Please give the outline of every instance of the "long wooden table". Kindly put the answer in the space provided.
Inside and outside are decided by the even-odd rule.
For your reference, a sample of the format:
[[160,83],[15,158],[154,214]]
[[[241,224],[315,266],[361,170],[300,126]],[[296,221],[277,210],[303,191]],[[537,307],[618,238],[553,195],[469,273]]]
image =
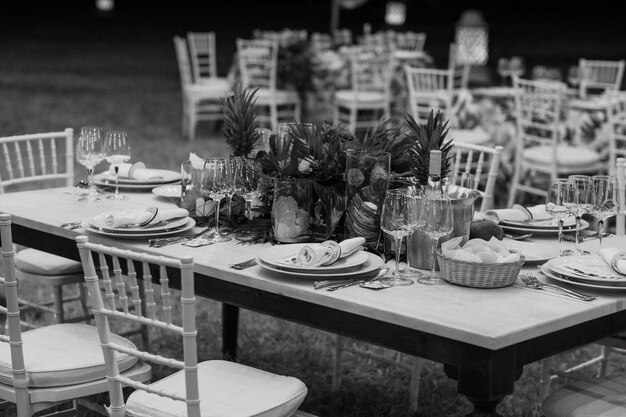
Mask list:
[[[191,254],[195,261],[196,291],[198,295],[223,302],[235,309],[241,307],[400,351],[444,364],[446,374],[457,381],[458,392],[465,395],[475,405],[471,416],[497,416],[496,407],[505,396],[513,392],[514,383],[520,376],[525,365],[564,351],[581,346],[626,329],[626,293],[597,293],[598,299],[592,302],[584,302],[549,291],[532,290],[519,284],[499,289],[475,289],[451,285],[394,287],[381,291],[371,291],[356,287],[334,292],[314,291],[311,280],[286,277],[257,266],[241,271],[228,268],[229,264],[255,257],[270,245],[238,245],[233,241],[193,249],[179,244],[157,249],[148,247],[147,240],[128,240],[87,233],[92,241],[145,252],[176,257]],[[129,200],[119,201],[104,200],[99,203],[82,203],[66,188],[0,194],[0,212],[12,214],[14,242],[78,260],[74,237],[86,233],[83,229],[69,230],[58,227],[61,223],[87,219],[102,212],[119,208],[172,207],[176,204],[149,194],[130,194]],[[173,276],[172,285],[179,285]],[[598,245],[596,239],[588,245]]]

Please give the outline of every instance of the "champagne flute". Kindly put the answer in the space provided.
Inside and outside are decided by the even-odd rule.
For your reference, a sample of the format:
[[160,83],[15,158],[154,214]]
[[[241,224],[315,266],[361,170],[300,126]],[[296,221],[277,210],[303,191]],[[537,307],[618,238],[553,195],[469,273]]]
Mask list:
[[575,246],[574,250],[569,250],[563,251],[564,255],[575,255],[577,256],[590,254],[590,252],[580,249],[579,245],[579,241],[580,222],[582,215],[589,211],[589,206],[587,196],[590,190],[591,178],[586,175],[570,175],[568,178],[568,191],[565,202],[567,207],[569,208],[576,219]]
[[119,193],[119,165],[130,160],[131,156],[131,151],[130,146],[127,140],[127,133],[124,131],[111,131],[107,133],[105,142],[106,156],[106,160],[114,166],[115,176],[115,193],[107,197],[109,198],[118,200],[127,199],[128,197]]
[[441,196],[425,198],[423,202],[424,205],[421,213],[424,218],[424,222],[421,230],[431,238],[432,248],[432,254],[431,273],[424,277],[418,279],[419,284],[434,285],[442,284],[444,282],[435,271],[436,265],[436,251],[439,238],[452,232],[454,224],[452,206],[450,198],[445,194]]
[[102,140],[102,128],[93,126],[85,126],[81,128],[75,151],[77,161],[82,165],[86,167],[88,171],[88,191],[86,196],[79,199],[79,201],[96,201],[100,200],[100,196],[93,183],[93,171],[95,166],[105,159],[105,151]]
[[399,268],[400,250],[403,238],[409,235],[417,223],[418,215],[416,208],[417,201],[416,198],[401,190],[387,190],[381,213],[381,230],[392,237],[395,242],[395,269],[392,277],[384,278],[380,281],[391,286],[404,286],[414,284],[413,280],[406,278],[402,278],[399,273]]
[[214,243],[229,241],[230,237],[220,235],[219,230],[219,225],[220,205],[221,201],[227,194],[232,186],[232,177],[230,164],[225,159],[213,159],[205,161],[201,178],[201,194],[214,200],[216,213],[216,219],[215,232],[212,241]]
[[567,204],[568,187],[570,186],[567,179],[563,178],[559,178],[551,181],[545,203],[546,212],[558,221],[558,250],[559,256],[564,256],[561,249],[562,239],[562,232],[564,220],[572,214]]
[[239,234],[237,238],[240,240],[245,240],[251,237],[250,222],[252,218],[251,211],[251,206],[252,202],[260,193],[260,186],[263,174],[261,165],[259,162],[248,160],[244,160],[238,164],[237,172],[234,178],[237,184],[236,186],[246,203],[246,210],[248,217],[248,225],[247,229]]
[[596,175],[591,178],[591,189],[588,198],[590,205],[590,214],[598,220],[598,234],[600,245],[600,250],[602,247],[602,241],[604,229],[604,222],[607,218],[615,216],[619,213],[620,208],[618,182],[616,176],[600,175]]

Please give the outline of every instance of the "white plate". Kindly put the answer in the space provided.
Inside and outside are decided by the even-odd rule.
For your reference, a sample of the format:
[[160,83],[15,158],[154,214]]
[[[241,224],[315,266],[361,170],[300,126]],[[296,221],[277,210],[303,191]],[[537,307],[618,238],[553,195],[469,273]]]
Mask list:
[[[541,236],[556,235],[558,234],[558,228],[552,229],[529,228],[525,227],[518,227],[508,226],[500,224],[500,227],[505,231],[510,231],[518,233],[531,233],[538,236],[541,235]],[[589,223],[581,218],[580,230],[583,230],[589,227]],[[571,232],[575,231],[575,227],[566,227],[568,228],[563,228],[563,232]]]
[[[157,178],[153,180],[147,181],[142,181],[131,178],[121,177],[119,179],[119,183],[122,184],[143,185],[148,184],[162,184],[180,180],[181,178],[181,173],[176,171],[161,169],[150,169],[150,171],[163,178]],[[94,175],[94,177],[99,176],[110,181],[115,182],[115,175],[108,171],[105,171],[98,174]]]
[[170,220],[166,223],[159,223],[152,226],[138,227],[111,227],[106,224],[106,217],[110,215],[123,215],[132,213],[145,211],[146,210],[141,210],[121,209],[101,213],[89,220],[89,224],[93,227],[112,233],[128,233],[137,232],[144,233],[148,231],[153,231],[170,230],[175,227],[180,227],[186,224],[187,217],[175,218]]
[[181,184],[169,184],[167,185],[163,185],[152,189],[152,193],[158,196],[168,198],[181,198]]
[[[505,220],[500,220],[498,224],[503,225],[515,227],[520,227],[538,229],[554,229],[558,230],[558,220],[551,218],[551,219],[536,221],[524,222],[520,222]],[[565,219],[563,227],[567,228],[575,226],[575,217],[570,217]]]
[[292,244],[275,246],[258,257],[265,263],[277,269],[295,272],[299,272],[311,274],[318,274],[346,272],[354,270],[358,268],[368,261],[368,253],[362,250],[344,258],[339,259],[333,265],[315,267],[291,265],[281,262],[280,261],[288,257],[294,256],[295,257],[304,246],[319,246],[319,243],[311,243],[307,244]]
[[525,264],[533,264],[542,263],[558,256],[558,247],[552,242],[548,243],[542,242],[522,241],[518,241],[506,238],[502,240],[505,247],[510,250],[515,250],[521,253],[525,258]]
[[[144,191],[150,191],[157,186],[166,184],[171,183],[175,183],[180,181],[180,174],[178,174],[178,179],[167,181],[147,182],[119,183],[119,190]],[[103,187],[115,187],[115,180],[105,173],[95,174],[93,178],[95,185]]]
[[152,238],[173,235],[192,229],[196,223],[194,219],[190,218],[186,218],[187,221],[185,225],[181,227],[171,229],[167,229],[159,231],[153,231],[141,233],[133,232],[134,233],[111,232],[107,232],[90,225],[88,222],[83,222],[81,226],[86,230],[93,233],[112,237],[130,239]]
[[370,275],[379,270],[384,263],[380,256],[367,252],[363,252],[368,254],[368,260],[361,268],[355,271],[334,273],[308,273],[288,271],[276,268],[273,266],[265,263],[258,257],[257,261],[259,265],[266,269],[289,276],[317,280],[325,278],[326,279],[337,279],[354,278],[365,275]]
[[552,279],[568,284],[595,290],[622,291],[626,291],[626,286],[613,286],[590,284],[584,283],[570,280],[563,277],[552,272],[546,264],[541,265],[541,272],[545,275]]
[[[595,285],[618,286],[626,286],[626,277],[616,273],[610,265],[598,254],[591,254],[580,256],[567,256],[553,259],[546,264],[551,272],[575,281]],[[567,268],[568,266],[587,273],[593,273],[612,278],[596,277],[589,276]]]

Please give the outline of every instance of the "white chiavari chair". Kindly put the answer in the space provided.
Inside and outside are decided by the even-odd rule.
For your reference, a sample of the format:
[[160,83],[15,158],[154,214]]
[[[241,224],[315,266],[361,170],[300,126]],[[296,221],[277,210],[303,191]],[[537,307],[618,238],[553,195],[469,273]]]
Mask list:
[[390,39],[391,45],[391,49],[393,52],[393,58],[400,60],[404,60],[422,56],[426,39],[426,33],[422,32],[412,32],[402,32],[396,33],[394,37]]
[[562,101],[565,90],[561,83],[523,79],[513,76],[513,84],[516,91],[515,99],[516,109],[517,132],[515,158],[515,170],[511,185],[508,204],[509,208],[515,201],[518,191],[521,191],[545,197],[548,191],[525,180],[537,177],[534,175],[525,175],[529,172],[544,174],[552,179],[573,174],[597,173],[606,171],[606,163],[601,161],[600,155],[594,150],[589,148],[573,146],[561,143],[561,111]]
[[614,92],[607,94],[608,105],[607,112],[607,124],[609,144],[609,172],[614,175],[617,164],[617,159],[621,157],[626,157],[626,93],[620,92]]
[[611,91],[619,91],[621,86],[626,62],[625,60],[614,61],[606,60],[597,60],[579,59],[579,75],[580,79],[579,90],[579,96],[582,98],[587,98],[589,94]]
[[268,110],[258,115],[258,119],[261,124],[276,131],[279,121],[300,121],[301,105],[299,97],[296,91],[277,88],[278,41],[259,39],[238,39],[237,41],[237,53],[243,88],[258,88],[256,95],[256,106]]
[[464,90],[468,89],[470,71],[471,67],[468,65],[459,65],[457,57],[457,47],[456,43],[451,43],[449,47],[448,67],[453,73],[452,77],[453,91],[457,92],[460,90]]
[[[109,385],[111,417],[122,417],[128,415],[151,416],[205,416],[246,415],[293,416],[307,394],[307,388],[301,381],[293,377],[277,375],[237,363],[220,360],[210,360],[197,363],[196,323],[193,260],[189,255],[179,259],[140,253],[88,242],[87,236],[78,236],[76,240],[84,271],[105,361]],[[123,346],[110,338],[109,322],[115,320],[145,324],[164,334],[182,339],[183,360],[152,354]],[[134,382],[120,375],[114,358],[121,354],[129,354],[146,361],[179,370],[171,375],[150,384]],[[130,278],[131,296],[128,300],[122,284],[120,293],[123,297],[116,298],[113,288],[120,287],[122,268]],[[181,292],[179,303],[168,286],[171,274],[180,275]],[[121,391],[124,384],[136,389],[125,401]],[[128,304],[140,306],[142,297],[145,301],[146,309],[130,311]],[[153,281],[160,283],[161,297],[155,297]],[[93,260],[98,258],[102,279],[102,287]],[[138,290],[137,280],[144,282],[143,295]],[[116,309],[116,303],[122,304],[123,310]],[[112,266],[113,278],[109,271],[109,262]]]
[[353,45],[353,36],[351,30],[343,28],[344,29],[338,29],[333,32],[332,37],[333,35],[333,40],[335,47],[338,47],[346,45]]
[[224,91],[229,91],[229,81],[224,77],[218,77],[217,68],[217,61],[216,36],[214,32],[188,32],[186,36],[188,44],[194,82],[209,86]]
[[[0,137],[0,194],[23,189],[44,188],[54,186],[73,186],[74,176],[74,148],[73,129],[68,128],[63,131]],[[82,284],[82,270],[79,262],[30,248],[25,248],[17,252],[15,260],[17,279],[34,287],[37,297],[29,299],[24,298],[20,300],[21,306],[47,314],[52,314],[55,323],[62,323],[66,321],[64,305],[80,304],[81,316],[72,317],[70,321],[88,320],[90,316],[86,303],[86,293]],[[24,320],[23,325],[29,328],[38,327],[34,320]],[[68,294],[70,287],[77,287],[74,295]],[[47,299],[51,294],[51,299],[38,300],[42,295]]]
[[182,135],[194,141],[196,132],[196,126],[199,121],[221,121],[223,117],[222,108],[222,100],[228,93],[230,89],[229,85],[220,81],[211,82],[206,80],[202,82],[194,82],[192,67],[190,63],[188,43],[184,37],[175,36],[173,39],[181,82],[182,98]]
[[[108,388],[106,379],[105,362],[100,351],[100,341],[96,326],[76,323],[55,324],[22,332],[18,296],[18,280],[14,274],[14,251],[12,242],[11,215],[0,213],[0,233],[2,244],[2,267],[0,271],[0,284],[2,284],[6,306],[0,306],[0,314],[6,317],[5,327],[7,334],[0,336],[0,399],[5,401],[0,408],[8,408],[11,404],[15,406],[18,417],[29,417],[36,413],[41,416],[52,407],[62,407],[67,404],[69,408],[48,412],[46,416],[76,415],[79,402],[86,405],[85,397],[106,392]],[[115,366],[131,381],[148,381],[151,376],[151,368],[130,355],[121,352],[115,359]],[[109,339],[129,350],[135,347],[130,341],[112,333]],[[106,416],[105,410],[96,408],[91,402],[88,407]]]
[[418,122],[423,123],[427,121],[431,111],[440,111],[444,116],[449,121],[454,111],[452,108],[453,94],[453,82],[452,84],[453,72],[449,69],[439,69],[404,66],[407,79],[408,92],[409,112]]
[[314,32],[311,35],[310,43],[313,50],[318,51],[327,51],[332,49],[333,45],[333,39],[331,35],[327,33]]

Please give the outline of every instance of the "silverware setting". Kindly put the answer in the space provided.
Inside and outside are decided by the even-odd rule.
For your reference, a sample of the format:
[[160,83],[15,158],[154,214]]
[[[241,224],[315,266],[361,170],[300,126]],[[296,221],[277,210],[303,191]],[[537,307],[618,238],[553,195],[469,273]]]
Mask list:
[[518,235],[504,234],[504,237],[515,240],[522,241],[530,239],[533,235],[534,234],[528,233],[530,234]]
[[340,285],[332,286],[326,288],[327,291],[334,291],[345,288],[362,283],[375,281],[385,276],[389,269],[390,268],[382,268],[378,273],[371,277],[363,279],[355,279],[350,282],[341,284]]
[[541,290],[545,288],[549,288],[554,289],[560,291],[564,294],[583,301],[591,301],[597,298],[596,297],[578,292],[570,289],[553,284],[544,283],[540,281],[531,273],[527,273],[525,274],[520,274],[519,277],[520,279],[527,287]]
[[75,222],[70,222],[61,224],[60,227],[65,228],[67,228],[71,230],[73,229],[80,228],[82,224],[82,221],[77,221]]
[[148,242],[149,246],[158,248],[186,241],[195,239],[207,234],[213,230],[212,226],[204,229],[200,232],[193,235],[185,236],[180,236],[165,238],[161,238],[149,239]]
[[229,265],[229,267],[237,270],[241,270],[246,269],[253,266],[257,264],[256,258],[254,258],[238,263]]

